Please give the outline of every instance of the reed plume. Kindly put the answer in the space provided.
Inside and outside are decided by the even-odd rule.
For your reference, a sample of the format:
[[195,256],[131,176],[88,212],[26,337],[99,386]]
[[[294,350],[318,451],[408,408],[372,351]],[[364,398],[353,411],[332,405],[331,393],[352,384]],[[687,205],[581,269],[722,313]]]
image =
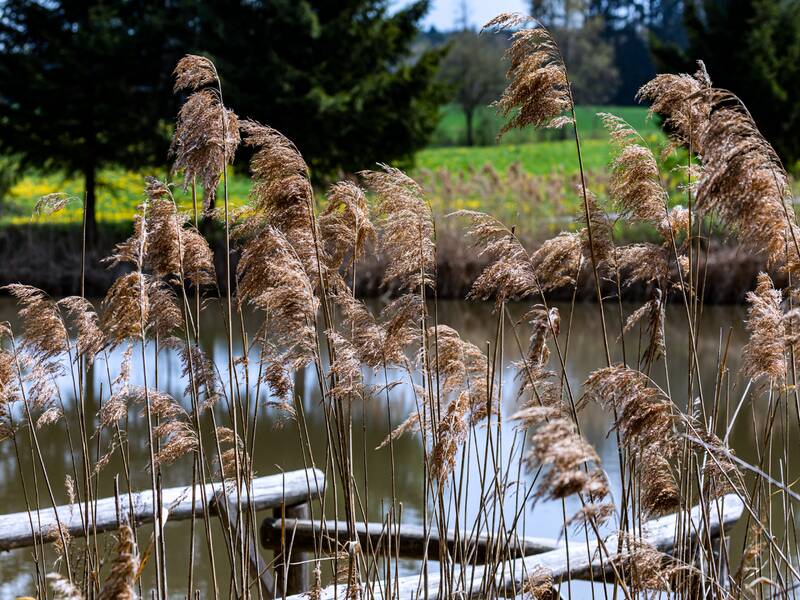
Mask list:
[[564,114],[573,108],[569,82],[560,49],[549,31],[533,18],[518,14],[503,13],[486,23],[482,30],[497,31],[512,29],[524,25],[533,24],[533,27],[519,29],[513,33],[511,45],[506,54],[510,63],[507,75],[509,83],[501,98],[495,104],[501,114],[513,117],[501,128],[501,135],[513,128],[523,128],[528,125],[536,127],[560,127],[572,123],[572,119]]
[[702,129],[706,126],[711,110],[711,105],[707,93],[711,88],[711,81],[702,62],[698,60],[698,69],[694,75],[682,74],[660,74],[640,88],[637,94],[637,99],[651,101],[650,115],[657,114],[665,116],[665,125],[669,132],[672,142],[665,152],[679,145],[687,146],[696,152]]
[[197,286],[212,284],[216,281],[213,253],[206,240],[195,228],[189,225],[189,216],[178,210],[171,191],[167,185],[153,178],[147,178],[147,242],[145,262],[155,275],[181,286],[184,278]]
[[492,216],[474,211],[457,211],[454,216],[466,216],[471,223],[467,233],[472,239],[473,247],[478,251],[478,255],[487,257],[490,261],[472,285],[468,297],[483,300],[494,298],[498,304],[507,300],[514,300],[527,297],[537,291],[536,273],[528,253],[513,232]]
[[713,213],[719,216],[723,223],[736,233],[743,246],[755,253],[763,253],[770,263],[785,264],[792,270],[800,265],[798,243],[800,236],[793,209],[789,204],[791,193],[787,175],[775,151],[762,135],[741,101],[727,91],[716,91],[710,95],[713,109],[701,133],[698,144],[703,157],[703,170],[696,187],[697,209],[704,214]]
[[766,273],[759,273],[757,289],[747,293],[748,310],[747,327],[750,333],[750,339],[742,349],[743,364],[742,369],[746,376],[755,379],[763,377],[778,384],[782,383],[786,376],[786,362],[784,356],[786,343],[784,313],[781,309],[782,293],[774,288],[771,278]]
[[[615,427],[620,433],[621,443],[643,466],[639,479],[642,490],[642,507],[646,514],[659,515],[673,510],[679,505],[680,497],[668,460],[675,456],[680,446],[680,439],[674,428],[673,406],[670,400],[651,384],[649,378],[639,371],[620,365],[595,370],[584,383],[580,406],[591,400],[597,402],[616,415]],[[662,459],[654,460],[651,452],[657,452]]]
[[405,352],[406,348],[419,339],[419,316],[423,308],[421,298],[415,294],[405,294],[387,305],[381,312],[380,319],[376,319],[362,301],[358,300],[346,289],[335,294],[334,299],[342,314],[345,327],[352,332],[351,341],[357,350],[361,361],[365,364],[374,369],[387,365],[407,365],[408,361]]
[[235,229],[237,236],[257,238],[264,228],[272,228],[281,232],[291,245],[314,286],[318,286],[321,274],[320,270],[328,262],[319,243],[320,235],[314,213],[314,197],[307,164],[294,144],[277,130],[246,119],[241,125],[245,145],[256,148],[250,163],[253,183],[250,194],[252,209]]
[[615,265],[621,275],[623,287],[627,287],[637,282],[641,282],[649,284],[654,283],[661,289],[669,289],[670,271],[670,251],[669,246],[645,242],[619,246],[614,249],[614,255]]
[[59,573],[47,573],[47,579],[50,585],[53,595],[54,600],[84,600],[82,592],[68,579]]
[[618,150],[611,164],[611,175],[609,183],[609,194],[624,217],[651,224],[662,232],[663,236],[668,238],[671,224],[668,218],[666,204],[668,197],[661,183],[658,164],[653,154],[636,131],[622,118],[606,113],[598,113]]
[[35,287],[18,284],[11,284],[3,288],[16,298],[21,308],[18,313],[23,323],[24,329],[24,338],[23,348],[38,360],[46,361],[57,357],[67,351],[68,345],[68,337],[66,328],[56,303],[47,297],[43,291]]
[[[241,304],[248,304],[266,314],[270,324],[268,338],[284,349],[278,360],[290,370],[302,368],[316,356],[316,315],[319,305],[312,282],[300,259],[287,239],[278,229],[269,226],[245,246],[237,267],[238,299]],[[281,378],[270,382],[274,391],[286,394],[285,381]]]
[[555,590],[553,577],[551,572],[547,569],[538,565],[528,575],[523,584],[522,592],[531,600],[558,600],[558,595]]
[[517,370],[516,379],[521,382],[517,396],[520,400],[530,392],[530,397],[522,404],[523,408],[535,406],[540,406],[562,410],[566,409],[561,400],[561,389],[560,384],[554,381],[554,373],[546,369],[550,356],[550,351],[547,346],[547,340],[551,338],[555,339],[559,335],[561,319],[558,308],[548,308],[543,305],[536,305],[522,317],[521,321],[527,321],[531,327],[531,334],[527,351],[520,361],[513,364]]
[[352,255],[352,261],[363,256],[367,245],[376,243],[377,237],[376,230],[370,219],[369,208],[364,192],[357,184],[347,181],[334,184],[330,189],[327,197],[328,204],[319,217],[319,228],[322,241],[324,245],[331,269],[339,269],[348,253]]
[[424,199],[421,187],[412,179],[398,169],[384,165],[382,171],[365,171],[360,174],[371,191],[375,193],[379,201],[378,209],[382,238],[380,248],[389,261],[384,277],[386,281],[395,281],[400,289],[412,290],[434,285],[433,272],[435,264],[434,228],[430,205]]
[[77,296],[69,296],[58,301],[59,308],[63,309],[75,335],[77,353],[86,359],[88,365],[93,364],[95,356],[102,348],[104,341],[104,335],[99,326],[99,319],[93,305],[83,297]]
[[447,479],[454,471],[459,450],[466,440],[468,435],[468,416],[470,404],[470,395],[466,392],[462,392],[452,401],[448,404],[444,414],[438,424],[436,439],[433,449],[431,460],[433,476],[438,482],[440,486],[444,485]]
[[601,461],[595,450],[577,431],[574,422],[559,416],[557,411],[549,407],[530,407],[514,414],[511,418],[519,422],[520,427],[533,430],[530,450],[525,459],[530,469],[543,467],[548,469],[541,479],[536,490],[536,496],[548,499],[562,499],[574,494],[584,494],[596,500],[602,499],[608,492],[608,483],[601,467]]
[[139,567],[138,551],[132,529],[128,524],[122,524],[118,530],[117,535],[117,544],[110,572],[107,576],[99,593],[98,600],[133,600],[137,597],[134,586]]
[[653,364],[666,353],[665,335],[666,305],[663,300],[661,290],[656,288],[651,299],[631,314],[626,319],[622,334],[628,333],[641,321],[645,321],[648,341],[641,359],[646,368]]
[[240,140],[238,120],[235,114],[223,106],[219,89],[219,80],[214,65],[209,59],[194,55],[188,55],[179,61],[174,72],[176,78],[175,91],[193,91],[180,109],[169,153],[174,157],[173,172],[184,172],[184,189],[188,189],[196,180],[204,189],[204,204],[207,209],[213,201],[223,169],[232,162]]

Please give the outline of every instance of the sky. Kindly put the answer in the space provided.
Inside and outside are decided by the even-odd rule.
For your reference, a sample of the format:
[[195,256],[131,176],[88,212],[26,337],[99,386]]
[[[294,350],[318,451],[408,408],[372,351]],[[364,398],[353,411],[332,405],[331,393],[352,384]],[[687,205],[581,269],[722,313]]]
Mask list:
[[[452,30],[460,17],[462,4],[465,3],[468,11],[470,25],[479,27],[498,14],[504,12],[521,12],[527,14],[529,10],[529,2],[525,0],[432,0],[430,10],[422,22],[422,26],[426,29],[431,26],[435,26],[439,30]],[[410,0],[395,0],[394,4],[399,8],[408,4]]]

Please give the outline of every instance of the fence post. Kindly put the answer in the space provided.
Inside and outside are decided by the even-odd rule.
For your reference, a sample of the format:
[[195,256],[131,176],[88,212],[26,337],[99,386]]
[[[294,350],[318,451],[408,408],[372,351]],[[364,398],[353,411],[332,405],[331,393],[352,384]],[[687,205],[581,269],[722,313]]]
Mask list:
[[[310,588],[310,565],[307,553],[292,549],[293,531],[284,529],[281,541],[281,545],[274,548],[275,554],[275,571],[276,575],[275,598],[284,598],[284,591],[287,596],[303,593]],[[308,519],[310,515],[310,508],[308,503],[290,506],[284,506],[274,509],[274,517],[283,523],[285,519]]]

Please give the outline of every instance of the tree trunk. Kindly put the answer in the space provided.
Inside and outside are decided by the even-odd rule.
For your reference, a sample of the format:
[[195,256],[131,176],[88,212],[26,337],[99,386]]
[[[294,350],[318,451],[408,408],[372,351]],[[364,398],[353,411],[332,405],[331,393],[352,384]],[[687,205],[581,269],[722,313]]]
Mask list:
[[473,146],[474,144],[473,121],[474,109],[465,109],[466,125],[466,146]]
[[96,170],[93,164],[84,169],[85,191],[85,204],[84,206],[85,214],[87,245],[93,245],[97,238],[96,205]]

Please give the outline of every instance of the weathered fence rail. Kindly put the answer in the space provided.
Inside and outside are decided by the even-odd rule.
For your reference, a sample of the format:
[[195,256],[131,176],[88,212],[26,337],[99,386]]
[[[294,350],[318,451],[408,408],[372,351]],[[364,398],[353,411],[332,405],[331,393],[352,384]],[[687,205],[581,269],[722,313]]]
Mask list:
[[[33,540],[52,535],[59,523],[74,537],[82,537],[88,524],[88,531],[101,533],[118,528],[121,520],[138,524],[154,522],[156,515],[152,492],[148,490],[131,494],[121,493],[118,499],[114,497],[105,498],[89,504],[88,520],[84,518],[86,506],[78,503],[24,512],[0,515],[0,551],[35,545]],[[306,503],[325,488],[325,476],[320,470],[307,469],[253,479],[250,490],[242,489],[241,494],[243,504],[256,510],[273,509],[285,504],[289,506]],[[194,486],[194,503],[191,485],[162,489],[161,504],[168,513],[168,521],[175,521],[201,517],[203,513],[203,497],[208,499],[212,513],[216,513],[216,506],[212,499],[219,499],[219,493],[226,493],[229,498],[235,498],[235,491],[230,481],[226,485],[217,482],[206,484],[204,494],[201,485]]]
[[[303,519],[286,519],[284,523],[278,518],[264,520],[261,527],[261,543],[266,548],[280,547],[282,531],[288,531],[293,539],[294,548],[298,550],[313,550],[315,541],[325,540],[342,545],[347,544],[347,523],[343,521],[328,521],[322,522]],[[363,548],[381,546],[390,536],[394,552],[405,558],[421,558],[425,549],[426,531],[421,525],[406,524],[389,526],[379,523],[356,523],[356,533]],[[457,544],[466,549],[468,553],[474,552],[478,562],[484,561],[487,551],[499,543],[497,536],[477,535],[467,530],[456,531],[450,530],[444,537],[444,542],[451,553]],[[511,556],[526,556],[550,551],[562,546],[563,542],[549,538],[539,537],[520,537],[503,541],[508,547]],[[428,534],[427,554],[431,557],[439,556],[442,538],[437,530],[430,530]]]
[[[569,576],[575,579],[588,579],[591,574],[599,580],[611,567],[604,551],[597,542],[584,543],[571,541],[568,546],[564,546],[542,553],[502,562],[490,569],[483,565],[455,565],[455,575],[451,579],[455,589],[449,590],[449,597],[465,598],[477,595],[490,583],[497,593],[513,596],[521,593],[523,583],[537,568],[544,568],[551,573],[555,581]],[[700,535],[709,538],[717,538],[728,528],[738,521],[744,509],[743,501],[737,495],[729,495],[710,504],[706,513],[699,507],[694,507],[689,514],[668,515],[648,522],[642,527],[642,540],[663,552],[669,553],[673,548],[678,519],[687,519],[684,525],[695,540]],[[375,599],[392,598],[403,600],[426,597],[430,599],[439,598],[443,590],[442,581],[439,573],[430,571],[425,584],[421,575],[401,577],[391,582],[388,592],[384,582],[374,582],[363,596]],[[340,584],[322,589],[318,599],[346,598],[347,586]],[[617,547],[617,540],[612,535],[603,545],[613,553]],[[302,600],[303,595],[289,596],[286,600]]]

